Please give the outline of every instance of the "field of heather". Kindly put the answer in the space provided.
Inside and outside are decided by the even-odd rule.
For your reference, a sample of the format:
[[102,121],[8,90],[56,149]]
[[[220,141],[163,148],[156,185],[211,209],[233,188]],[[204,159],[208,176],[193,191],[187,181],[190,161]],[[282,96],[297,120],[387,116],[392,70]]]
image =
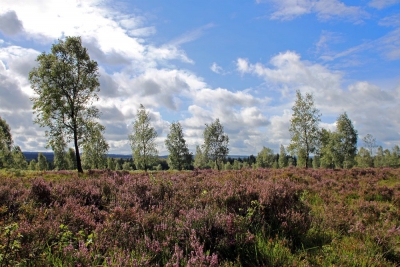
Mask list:
[[190,172],[166,172],[142,173],[91,171],[79,176],[74,172],[1,172],[0,179],[0,266],[334,266],[400,266],[400,169],[307,170],[296,168],[229,171],[197,170]]

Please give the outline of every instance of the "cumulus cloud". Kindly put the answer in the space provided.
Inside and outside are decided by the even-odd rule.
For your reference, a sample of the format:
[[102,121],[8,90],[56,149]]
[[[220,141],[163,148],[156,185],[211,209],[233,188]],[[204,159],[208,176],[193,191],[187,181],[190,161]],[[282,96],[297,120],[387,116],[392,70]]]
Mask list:
[[0,14],[0,31],[4,33],[6,35],[12,36],[22,32],[23,30],[23,26],[22,22],[18,19],[16,12],[12,10],[13,11],[8,11],[2,14]]
[[271,19],[291,20],[295,18],[306,14],[315,13],[320,20],[328,20],[334,18],[344,18],[353,21],[359,22],[364,17],[369,16],[360,7],[354,6],[348,6],[341,2],[337,0],[304,0],[300,1],[284,0],[257,0],[256,3],[270,3],[274,10],[270,16]]
[[15,46],[10,46],[8,47],[0,47],[0,109],[4,112],[9,112],[16,113],[21,110],[30,110],[31,106],[29,98],[32,94],[32,90],[30,89],[27,77],[29,72],[35,65],[35,58],[39,53],[32,49],[26,49]]
[[269,63],[272,67],[264,66],[262,63],[250,64],[247,59],[238,58],[237,63],[237,69],[241,74],[250,73],[264,79],[268,83],[276,86],[281,89],[282,94],[287,94],[289,89],[292,91],[298,89],[319,95],[321,91],[324,92],[324,97],[332,98],[337,95],[340,91],[341,73],[332,71],[319,64],[313,64],[306,61],[302,61],[300,55],[292,51],[288,51],[274,56]]
[[[398,127],[400,127],[400,123],[398,119],[400,112],[397,107],[400,99],[399,89],[391,90],[385,90],[367,81],[357,81],[344,88],[342,84],[343,75],[324,66],[302,60],[298,54],[288,51],[272,58],[269,63],[271,67],[258,63],[253,64],[245,59],[237,59],[237,70],[243,74],[249,73],[257,76],[281,89],[281,94],[286,100],[282,107],[283,113],[274,115],[270,118],[271,126],[266,129],[273,143],[289,144],[290,138],[288,132],[291,110],[283,108],[285,104],[294,105],[294,91],[299,90],[303,93],[308,92],[313,94],[316,106],[320,109],[323,117],[336,119],[340,114],[346,111],[359,131],[359,135],[363,136],[368,133],[372,134],[379,140],[388,144],[392,144],[399,139]],[[334,124],[325,122],[324,127],[332,128]],[[384,134],[381,129],[385,129]]]

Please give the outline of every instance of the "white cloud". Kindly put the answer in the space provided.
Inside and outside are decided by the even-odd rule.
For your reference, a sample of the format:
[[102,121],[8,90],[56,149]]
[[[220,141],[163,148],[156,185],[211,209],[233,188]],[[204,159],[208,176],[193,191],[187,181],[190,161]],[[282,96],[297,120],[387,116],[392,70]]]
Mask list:
[[130,36],[139,37],[146,37],[152,35],[154,35],[156,32],[156,28],[153,26],[149,26],[151,27],[136,28],[138,29],[131,30],[128,32]]
[[400,25],[400,14],[396,14],[396,15],[389,16],[384,18],[380,20],[378,24],[382,26],[395,27],[399,27]]
[[[277,113],[270,118],[271,126],[267,128],[267,135],[271,138],[271,142],[277,144],[277,143],[288,144],[290,140],[288,130],[291,111],[284,108],[287,104],[293,105],[294,101],[294,91],[298,89],[303,93],[308,92],[313,93],[316,106],[321,111],[323,118],[336,118],[342,113],[346,111],[358,130],[360,136],[370,133],[383,142],[392,143],[400,139],[399,133],[400,121],[399,122],[400,112],[397,105],[400,100],[399,89],[393,90],[384,90],[377,86],[365,81],[359,81],[349,85],[346,89],[342,87],[342,74],[331,70],[321,65],[303,61],[298,54],[291,52],[286,52],[273,57],[270,61],[272,68],[267,67],[259,63],[252,64],[242,59],[237,61],[237,69],[242,73],[248,73],[253,74],[282,89],[281,94],[286,99],[282,105],[283,115]],[[331,123],[320,124],[326,127],[333,127]],[[385,129],[384,133],[381,129]]]
[[383,9],[390,6],[400,3],[400,0],[373,0],[369,2],[369,6],[373,7],[377,9]]
[[340,33],[332,32],[323,30],[320,36],[320,37],[319,41],[315,44],[316,49],[316,53],[325,53],[330,52],[330,48],[329,50],[330,45],[335,44],[342,42],[343,42],[343,38]]
[[23,31],[23,27],[22,23],[18,18],[15,12],[16,11],[8,11],[0,15],[0,31],[7,35],[13,36]]
[[168,60],[173,59],[177,59],[186,62],[192,62],[185,54],[182,50],[178,49],[175,45],[170,44],[159,47],[144,43],[142,39],[135,38],[141,36],[146,36],[156,33],[154,26],[143,27],[146,18],[135,14],[128,15],[104,5],[103,1],[98,0],[78,1],[27,1],[16,0],[14,1],[7,1],[3,6],[3,11],[0,6],[0,13],[9,10],[13,10],[25,29],[24,34],[26,38],[30,38],[50,45],[56,39],[66,36],[73,36],[78,35],[82,37],[85,46],[89,47],[89,53],[93,54],[93,57],[101,63],[129,65],[131,70],[139,71],[143,71],[149,67],[154,67],[164,63]]
[[[349,48],[343,51],[339,52],[335,52],[330,50],[327,44],[324,50],[320,51],[316,50],[323,54],[319,57],[326,61],[333,61],[338,59],[342,59],[348,62],[344,65],[351,65],[351,61],[353,60],[352,56],[359,55],[362,53],[360,52],[371,51],[380,54],[384,59],[389,60],[396,60],[400,58],[400,28],[396,28],[381,37],[374,40],[368,40],[358,45]],[[381,22],[382,25],[390,21],[394,21],[399,18],[393,17],[387,19],[387,21]],[[320,40],[326,39],[323,34]],[[390,25],[393,26],[399,26],[397,25]]]
[[223,72],[223,70],[221,66],[220,66],[215,62],[214,61],[210,68],[212,71],[218,74],[222,74]]
[[312,64],[306,61],[302,61],[299,54],[289,51],[276,55],[269,62],[272,68],[266,67],[260,63],[250,64],[247,60],[239,58],[237,61],[237,70],[242,73],[251,73],[264,79],[268,83],[280,87],[283,93],[290,89],[294,90],[299,89],[303,91],[311,92],[317,94],[322,91],[332,94],[335,92],[340,91],[340,84],[341,74],[338,72],[334,72],[319,64]]
[[274,10],[270,17],[272,19],[290,20],[295,18],[306,14],[315,13],[319,19],[324,20],[328,20],[334,18],[345,18],[349,20],[359,22],[362,18],[368,16],[360,7],[354,6],[348,6],[341,2],[337,0],[302,0],[298,1],[292,0],[257,0],[256,3],[270,3],[273,7]]
[[169,45],[178,46],[182,45],[182,44],[190,42],[197,39],[205,33],[205,31],[216,26],[212,23],[209,23],[186,33],[173,40],[169,42]]

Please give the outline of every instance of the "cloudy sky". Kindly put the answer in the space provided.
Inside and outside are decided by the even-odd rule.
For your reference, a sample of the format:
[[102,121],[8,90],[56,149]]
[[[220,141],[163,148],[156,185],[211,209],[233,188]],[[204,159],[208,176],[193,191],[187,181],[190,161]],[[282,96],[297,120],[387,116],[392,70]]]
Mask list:
[[65,36],[80,36],[91,57],[99,63],[101,90],[97,105],[102,113],[101,122],[106,128],[106,138],[110,145],[110,153],[130,154],[128,138],[137,109],[141,103],[148,109],[157,132],[160,156],[167,154],[164,143],[171,122],[180,121],[191,151],[195,151],[195,146],[202,143],[202,135],[205,125],[219,118],[230,138],[230,154],[254,155],[265,146],[278,151],[280,144],[290,144],[289,123],[296,90],[313,93],[316,105],[322,115],[321,127],[334,130],[336,117],[346,111],[358,131],[360,139],[367,134],[372,134],[380,145],[389,148],[400,143],[400,0],[374,0],[352,1],[326,0],[249,0],[245,1],[211,0],[194,1],[174,0],[163,1],[149,0],[144,1],[70,0],[63,1],[37,0],[2,0],[0,7],[0,114],[10,125],[15,144],[21,146],[23,151],[45,151],[44,130],[33,124],[32,104],[29,98],[33,96],[28,79],[28,73],[36,64],[35,59],[42,52],[49,52],[52,45]]

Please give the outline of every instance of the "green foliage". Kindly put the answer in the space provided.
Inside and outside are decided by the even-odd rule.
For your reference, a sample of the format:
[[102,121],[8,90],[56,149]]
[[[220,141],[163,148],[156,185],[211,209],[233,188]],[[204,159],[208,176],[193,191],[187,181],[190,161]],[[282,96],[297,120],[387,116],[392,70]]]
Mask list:
[[66,156],[66,162],[67,170],[76,170],[77,168],[77,164],[76,153],[74,149],[73,148],[69,148],[67,153]]
[[286,151],[284,146],[282,144],[280,147],[279,162],[278,160],[279,166],[279,168],[283,168],[288,167],[288,160]]
[[157,133],[150,123],[150,117],[149,112],[146,111],[145,107],[141,104],[137,112],[136,120],[134,121],[133,126],[132,134],[129,135],[134,162],[137,169],[144,170],[146,171],[153,166],[153,164],[157,162],[158,156],[158,152],[155,141],[157,136]]
[[374,161],[373,163],[373,158],[370,153],[370,150],[363,147],[361,147],[355,159],[357,163],[357,166],[361,168],[373,167]]
[[48,138],[48,146],[55,148],[53,143],[60,139],[74,142],[78,172],[83,172],[81,164],[79,149],[79,143],[88,131],[88,127],[93,120],[99,117],[99,111],[92,103],[98,99],[97,92],[99,91],[98,70],[97,62],[90,59],[87,49],[83,47],[80,37],[66,37],[65,41],[61,40],[52,46],[51,53],[47,54],[43,53],[37,57],[38,67],[33,68],[29,75],[31,86],[37,96],[31,98],[36,119],[33,121],[43,127],[49,127],[45,134]]
[[38,156],[38,161],[36,166],[37,168],[37,170],[42,171],[48,170],[48,163],[46,157],[41,153],[39,153]]
[[114,165],[116,165],[114,161],[114,159],[109,157],[108,159],[107,157],[107,168],[111,170],[115,170],[116,166]]
[[243,167],[242,166],[241,162],[235,159],[233,163],[233,169],[235,170],[239,170]]
[[347,112],[341,114],[337,120],[337,125],[338,145],[339,157],[338,161],[340,166],[344,168],[352,168],[355,164],[355,158],[357,151],[357,144],[358,134],[353,125],[352,121],[348,117]]
[[203,154],[208,156],[206,157],[214,162],[217,169],[220,170],[224,161],[229,152],[228,143],[229,145],[229,139],[228,135],[224,133],[223,127],[217,118],[212,124],[208,125],[206,123],[206,127],[203,133],[204,141],[202,148]]
[[229,161],[225,164],[224,169],[227,170],[232,170],[233,167],[232,166],[230,162]]
[[200,146],[198,144],[196,147],[196,153],[194,159],[194,167],[197,168],[203,169],[206,168],[208,160],[207,155],[203,153],[203,152]]
[[321,158],[321,165],[326,168],[352,168],[355,164],[355,158],[357,150],[357,139],[358,135],[350,119],[348,118],[347,113],[342,113],[338,118],[336,124],[338,129],[334,132],[332,132],[322,129],[320,142],[321,144],[320,154]]
[[273,150],[269,148],[263,147],[263,148],[258,154],[256,159],[257,167],[262,168],[271,168],[274,166],[275,160],[275,155]]
[[133,170],[133,167],[131,163],[127,161],[125,161],[122,166],[122,170],[130,171]]
[[0,168],[11,167],[12,167],[12,161],[13,159],[11,153],[13,142],[10,128],[6,121],[0,117]]
[[290,152],[297,154],[300,162],[305,164],[306,169],[308,166],[309,154],[315,152],[319,143],[319,128],[320,116],[319,110],[315,108],[314,103],[313,96],[307,92],[304,98],[299,90],[296,93],[297,98],[293,107],[292,108],[293,112],[291,120],[291,125],[289,130],[291,135],[291,142],[288,148]]
[[14,146],[11,153],[12,159],[12,165],[14,169],[18,169],[25,170],[28,168],[28,164],[24,155],[21,150],[19,146]]
[[34,159],[32,159],[29,163],[28,169],[32,171],[38,170],[37,169],[37,161]]
[[191,165],[192,161],[192,154],[190,153],[184,138],[182,127],[179,122],[170,124],[170,132],[167,136],[167,139],[165,140],[165,144],[169,153],[168,158],[168,163],[171,169],[181,170],[184,169],[189,169]]
[[103,134],[105,127],[97,123],[90,123],[83,144],[82,164],[85,168],[96,169],[104,169],[107,164],[107,154],[109,146],[104,137]]
[[0,266],[20,266],[21,263],[25,263],[26,261],[18,259],[18,252],[22,249],[21,244],[21,239],[24,237],[18,231],[19,225],[16,223],[12,223],[3,227],[0,226],[0,239],[5,242],[0,245]]

